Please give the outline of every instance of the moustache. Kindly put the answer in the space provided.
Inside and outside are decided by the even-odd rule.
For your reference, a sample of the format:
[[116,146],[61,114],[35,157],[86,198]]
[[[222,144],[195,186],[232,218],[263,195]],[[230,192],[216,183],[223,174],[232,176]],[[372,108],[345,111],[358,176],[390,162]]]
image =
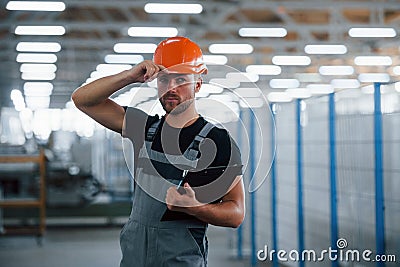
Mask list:
[[161,98],[166,99],[171,98],[178,99],[179,101],[180,97],[178,95],[171,93],[173,94],[169,93],[165,93]]

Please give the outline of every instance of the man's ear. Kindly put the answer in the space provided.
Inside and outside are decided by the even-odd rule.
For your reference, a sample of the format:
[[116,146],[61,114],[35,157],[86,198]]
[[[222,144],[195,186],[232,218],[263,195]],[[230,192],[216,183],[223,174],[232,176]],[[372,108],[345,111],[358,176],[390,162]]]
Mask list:
[[202,79],[201,77],[198,77],[195,82],[195,86],[194,90],[195,88],[195,93],[198,93],[202,85],[203,80]]

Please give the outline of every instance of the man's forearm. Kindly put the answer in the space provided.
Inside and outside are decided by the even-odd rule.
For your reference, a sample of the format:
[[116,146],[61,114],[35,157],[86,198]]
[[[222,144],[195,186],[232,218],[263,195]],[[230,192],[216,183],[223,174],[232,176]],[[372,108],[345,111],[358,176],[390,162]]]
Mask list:
[[123,72],[96,80],[79,88],[73,93],[72,98],[76,106],[91,106],[96,105],[101,103],[110,97],[114,93],[129,84],[134,82],[134,79],[131,78],[128,71],[123,71]]
[[205,222],[213,225],[220,226],[237,228],[242,222],[244,218],[244,210],[236,201],[230,200],[218,203],[212,204],[207,204],[199,206],[186,208],[188,214],[192,215]]

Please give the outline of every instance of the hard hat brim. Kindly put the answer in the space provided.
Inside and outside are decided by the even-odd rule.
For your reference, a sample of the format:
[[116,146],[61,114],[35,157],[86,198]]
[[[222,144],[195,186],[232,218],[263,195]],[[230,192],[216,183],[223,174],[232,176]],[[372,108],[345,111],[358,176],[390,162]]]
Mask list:
[[166,70],[170,73],[174,73],[191,74],[207,74],[208,70],[205,64],[202,63],[197,65],[184,64],[180,64],[168,67]]

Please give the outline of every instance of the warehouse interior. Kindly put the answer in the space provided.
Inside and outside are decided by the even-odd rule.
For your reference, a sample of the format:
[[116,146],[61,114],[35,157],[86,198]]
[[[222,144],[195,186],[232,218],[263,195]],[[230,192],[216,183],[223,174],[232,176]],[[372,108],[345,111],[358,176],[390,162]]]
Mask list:
[[[185,36],[199,44],[209,73],[203,77],[203,87],[196,96],[196,106],[202,116],[228,130],[240,149],[244,165],[243,176],[246,193],[246,217],[238,229],[209,226],[209,266],[398,266],[400,259],[400,180],[400,0],[284,0],[134,1],[122,0],[4,1],[0,6],[0,266],[120,266],[119,234],[130,214],[134,185],[126,150],[130,148],[121,135],[105,128],[77,109],[70,98],[75,89],[94,80],[129,69],[144,60],[151,59],[158,43],[168,37]],[[136,107],[151,114],[164,114],[158,102],[156,83],[130,84],[110,97],[119,105]],[[332,259],[320,252],[330,249],[346,253],[357,251],[359,259],[344,257]],[[315,250],[317,257],[301,259],[303,251]],[[361,253],[371,251],[367,260]]]

